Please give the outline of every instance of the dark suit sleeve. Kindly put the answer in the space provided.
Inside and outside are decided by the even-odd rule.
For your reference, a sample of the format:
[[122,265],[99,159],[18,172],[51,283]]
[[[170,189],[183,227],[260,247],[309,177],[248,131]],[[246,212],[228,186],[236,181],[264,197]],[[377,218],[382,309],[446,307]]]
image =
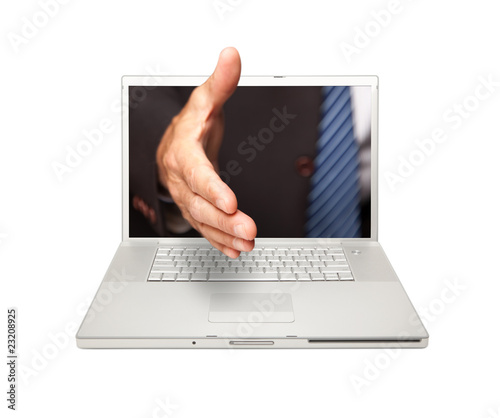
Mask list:
[[129,91],[129,191],[130,237],[169,236],[163,213],[169,208],[159,198],[161,191],[157,177],[156,150],[165,131],[174,116],[179,113],[187,99],[185,92],[175,87],[156,87],[132,86]]

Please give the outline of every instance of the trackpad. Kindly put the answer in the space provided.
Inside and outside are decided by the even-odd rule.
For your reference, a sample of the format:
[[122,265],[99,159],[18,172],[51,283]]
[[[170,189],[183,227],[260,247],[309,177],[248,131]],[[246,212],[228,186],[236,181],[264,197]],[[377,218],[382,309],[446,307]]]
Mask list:
[[291,295],[287,293],[279,293],[215,293],[211,295],[209,311],[209,322],[239,322],[254,323],[293,322],[294,318]]

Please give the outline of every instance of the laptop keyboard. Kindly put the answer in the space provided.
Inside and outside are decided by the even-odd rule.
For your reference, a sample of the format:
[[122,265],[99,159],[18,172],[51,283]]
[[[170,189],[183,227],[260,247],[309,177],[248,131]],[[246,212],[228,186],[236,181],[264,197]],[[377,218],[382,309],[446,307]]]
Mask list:
[[149,276],[148,281],[159,282],[217,281],[221,282],[232,281],[354,281],[353,277],[343,251],[342,247],[322,247],[318,248],[290,247],[256,248],[251,252],[242,254],[236,259],[229,258],[215,248],[203,247],[196,248],[192,247],[167,246],[158,248]]

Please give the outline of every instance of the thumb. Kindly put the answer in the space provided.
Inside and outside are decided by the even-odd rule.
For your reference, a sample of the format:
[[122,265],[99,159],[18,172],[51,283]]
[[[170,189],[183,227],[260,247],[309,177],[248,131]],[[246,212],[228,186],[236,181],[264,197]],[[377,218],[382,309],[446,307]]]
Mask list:
[[198,87],[194,90],[190,99],[196,107],[209,107],[213,111],[218,111],[234,92],[237,86],[241,72],[241,60],[238,51],[232,47],[227,47],[220,53],[217,65],[214,71],[204,84]]

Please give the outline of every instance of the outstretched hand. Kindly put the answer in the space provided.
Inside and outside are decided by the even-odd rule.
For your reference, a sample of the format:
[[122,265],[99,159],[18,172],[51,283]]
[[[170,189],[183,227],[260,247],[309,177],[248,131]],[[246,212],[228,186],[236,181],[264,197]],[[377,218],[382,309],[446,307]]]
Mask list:
[[223,137],[224,125],[223,105],[236,89],[241,74],[241,61],[238,51],[234,48],[225,48],[221,53],[215,70],[205,83],[194,89],[188,101],[180,113],[173,118],[158,147],[156,157],[160,182],[167,188],[172,198],[180,209],[184,218],[217,249],[232,258],[238,257],[241,251],[247,252],[253,250],[257,229],[255,223],[250,217],[237,209],[237,198],[228,185],[223,182],[216,171],[218,154]]

